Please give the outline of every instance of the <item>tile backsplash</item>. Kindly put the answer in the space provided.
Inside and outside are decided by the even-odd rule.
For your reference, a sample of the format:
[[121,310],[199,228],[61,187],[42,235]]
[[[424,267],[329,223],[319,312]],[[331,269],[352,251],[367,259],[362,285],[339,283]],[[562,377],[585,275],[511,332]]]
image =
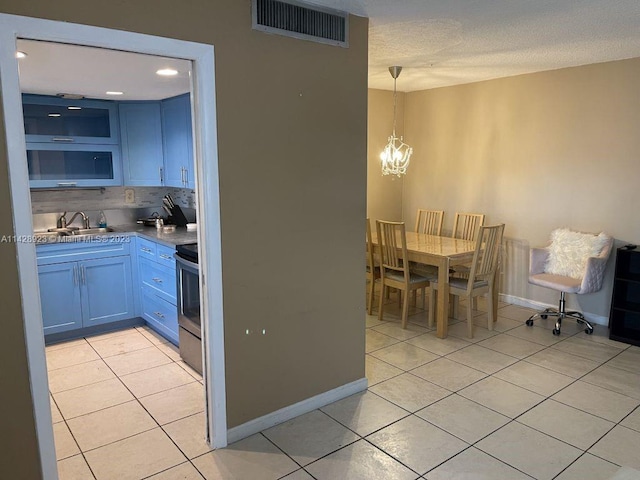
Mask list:
[[[92,189],[69,189],[31,190],[32,214],[55,213],[65,211],[92,211],[107,210],[153,208],[159,209],[159,213],[162,214],[162,199],[164,195],[170,194],[176,203],[184,208],[195,209],[195,194],[193,190],[167,187],[105,187]],[[125,203],[125,190],[134,190],[134,203]]]

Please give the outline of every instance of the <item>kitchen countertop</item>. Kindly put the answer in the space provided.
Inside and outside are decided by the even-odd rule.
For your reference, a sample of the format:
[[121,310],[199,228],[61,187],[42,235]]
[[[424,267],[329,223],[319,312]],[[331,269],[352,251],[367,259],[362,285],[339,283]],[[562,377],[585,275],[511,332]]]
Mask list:
[[171,232],[164,232],[160,229],[139,224],[129,224],[123,225],[111,226],[115,233],[133,233],[147,238],[147,239],[173,247],[184,244],[197,243],[197,231],[187,231],[185,227],[176,227],[175,231]]
[[[197,243],[197,231],[187,231],[185,227],[177,227],[173,232],[164,232],[163,230],[135,223],[130,224],[118,225],[109,226],[113,231],[85,236],[82,241],[91,241],[91,237],[116,236],[125,234],[140,236],[149,240],[171,247],[178,245]],[[40,244],[65,243],[70,241],[71,236],[49,237],[40,236],[39,232],[34,232],[35,243]]]

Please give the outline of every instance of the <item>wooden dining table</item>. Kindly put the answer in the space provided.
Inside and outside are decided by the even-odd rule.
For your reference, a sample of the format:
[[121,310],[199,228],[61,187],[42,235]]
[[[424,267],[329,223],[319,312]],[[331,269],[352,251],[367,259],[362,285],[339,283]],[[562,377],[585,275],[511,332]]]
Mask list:
[[[438,269],[437,311],[436,320],[436,335],[440,338],[447,337],[449,309],[449,268],[459,265],[468,264],[472,261],[475,249],[475,241],[465,240],[448,237],[431,235],[413,232],[406,232],[408,261],[434,266]],[[374,252],[379,252],[376,233],[372,232],[372,240]],[[493,305],[498,305],[496,300]]]

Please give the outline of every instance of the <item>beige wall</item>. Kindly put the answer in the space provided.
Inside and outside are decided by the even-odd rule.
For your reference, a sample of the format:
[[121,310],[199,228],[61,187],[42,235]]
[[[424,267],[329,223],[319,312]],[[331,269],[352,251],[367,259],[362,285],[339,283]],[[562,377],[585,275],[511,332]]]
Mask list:
[[[0,245],[0,286],[0,302],[2,306],[0,346],[0,431],[3,438],[0,454],[0,478],[37,479],[40,474],[40,461],[37,448],[31,391],[29,380],[22,309],[18,280],[18,270],[15,244],[9,241],[2,241]],[[6,206],[11,202],[6,156],[6,139],[3,118],[0,114],[0,202]],[[13,233],[13,217],[10,209],[0,208],[0,238]]]
[[[371,220],[373,229],[375,229],[374,221],[377,219],[393,221],[400,221],[402,217],[402,200],[403,178],[394,176],[382,176],[381,171],[380,154],[387,143],[393,127],[393,91],[370,89],[368,93],[368,153],[367,176],[367,215]],[[397,112],[396,133],[401,136],[404,132],[404,104],[405,96],[403,92],[398,92],[397,99]]]
[[[115,28],[211,44],[215,45],[219,140],[228,423],[232,427],[364,376],[364,281],[361,273],[364,250],[362,221],[366,208],[367,18],[350,18],[350,48],[339,48],[251,31],[250,1],[226,0],[192,0],[185,5],[167,0],[144,0],[112,3],[94,0],[28,1],[0,0],[0,12],[26,15]],[[16,393],[15,402],[29,408],[31,401],[24,389],[25,366],[18,296],[3,289],[0,294],[6,321],[13,321],[11,335],[2,334],[0,351],[12,358],[16,377],[0,388]],[[0,140],[0,184],[6,197],[6,155],[4,142]],[[10,267],[2,270],[2,285],[16,285],[16,269]],[[25,428],[23,446],[32,440],[33,421],[22,411]],[[12,230],[6,211],[2,221],[3,233]],[[2,407],[3,417],[14,413]],[[3,258],[12,252],[3,246]],[[255,334],[265,328],[267,335]]]
[[[640,120],[640,59],[631,59],[406,94],[405,129],[407,142],[415,148],[412,164],[404,182],[403,209],[405,219],[412,219],[417,207],[445,209],[444,229],[450,231],[455,211],[481,212],[486,214],[488,223],[505,222],[509,258],[502,282],[502,292],[520,298],[557,304],[557,293],[527,284],[529,246],[544,245],[553,228],[564,227],[593,232],[606,231],[620,242],[640,243],[640,224],[637,220],[640,203],[637,181],[640,176],[640,136],[637,131]],[[608,317],[613,257],[609,261],[605,287],[600,293],[579,297],[579,307],[596,316]],[[369,195],[377,194],[369,183]]]

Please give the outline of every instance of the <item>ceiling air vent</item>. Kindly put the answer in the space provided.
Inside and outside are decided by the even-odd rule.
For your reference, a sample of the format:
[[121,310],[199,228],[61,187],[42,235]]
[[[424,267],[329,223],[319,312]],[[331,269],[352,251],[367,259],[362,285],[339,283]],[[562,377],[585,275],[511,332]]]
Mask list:
[[260,31],[277,34],[344,47],[348,47],[348,13],[306,4],[292,0],[283,1],[275,0],[252,0],[253,28]]

